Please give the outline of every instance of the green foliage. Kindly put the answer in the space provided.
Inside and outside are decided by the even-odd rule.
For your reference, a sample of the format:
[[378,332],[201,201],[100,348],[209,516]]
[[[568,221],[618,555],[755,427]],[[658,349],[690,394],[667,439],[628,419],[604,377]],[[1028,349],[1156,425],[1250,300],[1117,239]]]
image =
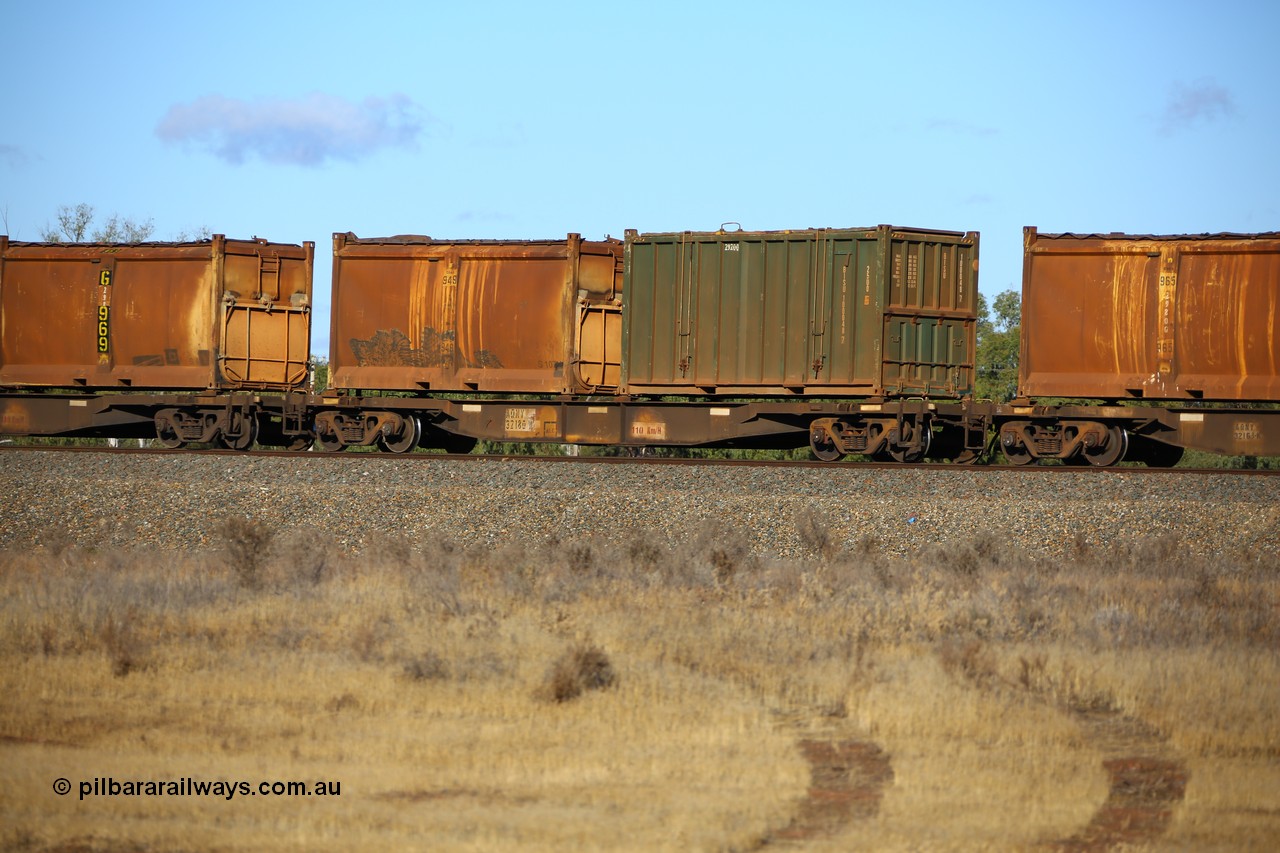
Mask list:
[[670,447],[659,446],[645,447],[599,446],[601,447],[581,446],[577,454],[581,456],[613,457],[626,456],[643,456],[653,458],[672,458],[768,461],[787,460],[808,460],[812,458],[808,447],[788,449],[748,449],[726,448]]
[[983,294],[978,294],[977,362],[976,397],[1004,403],[1016,396],[1020,350],[1020,296],[1016,291],[1008,290],[995,297],[992,310]]
[[474,452],[484,455],[537,456],[566,456],[565,445],[556,443],[536,442],[502,442],[486,440],[480,440]]
[[1254,456],[1243,455],[1231,456],[1217,454],[1196,450],[1187,450],[1182,459],[1176,467],[1183,468],[1211,468],[1257,470],[1275,470],[1280,469],[1280,457]]
[[318,394],[328,389],[329,385],[329,363],[327,359],[314,359],[312,365],[312,372],[313,392]]

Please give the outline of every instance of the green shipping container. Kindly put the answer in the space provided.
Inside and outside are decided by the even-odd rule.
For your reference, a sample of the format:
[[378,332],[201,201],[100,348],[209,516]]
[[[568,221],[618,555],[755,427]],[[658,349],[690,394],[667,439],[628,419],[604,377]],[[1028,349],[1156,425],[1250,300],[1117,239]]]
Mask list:
[[626,233],[622,394],[734,394],[767,396],[962,397],[972,393],[975,367],[978,234],[882,227],[759,232]]

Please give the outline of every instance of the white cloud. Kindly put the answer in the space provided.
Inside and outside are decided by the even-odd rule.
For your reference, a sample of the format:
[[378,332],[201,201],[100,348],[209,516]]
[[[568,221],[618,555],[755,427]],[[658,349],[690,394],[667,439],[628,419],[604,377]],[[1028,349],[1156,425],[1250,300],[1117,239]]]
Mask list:
[[227,162],[237,165],[254,156],[271,163],[317,166],[328,160],[354,161],[387,147],[413,148],[429,120],[424,111],[404,94],[355,102],[317,92],[302,98],[248,101],[216,95],[202,97],[190,103],[173,105],[155,129],[158,137],[169,143],[187,143],[206,149]]
[[1235,106],[1230,92],[1210,79],[1202,79],[1191,85],[1175,83],[1173,92],[1166,106],[1162,125],[1165,132],[1172,132],[1202,122],[1210,122],[1235,115]]
[[0,161],[14,168],[19,168],[24,167],[28,163],[30,159],[23,149],[17,146],[5,144],[0,144]]

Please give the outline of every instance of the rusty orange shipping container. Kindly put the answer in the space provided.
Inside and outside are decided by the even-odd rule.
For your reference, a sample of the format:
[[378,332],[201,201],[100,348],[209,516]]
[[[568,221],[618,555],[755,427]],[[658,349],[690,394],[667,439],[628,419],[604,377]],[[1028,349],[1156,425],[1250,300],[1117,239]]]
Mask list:
[[420,236],[361,239],[352,234],[335,234],[331,331],[331,386],[338,390],[376,389],[393,391],[575,393],[609,390],[618,384],[621,324],[620,302],[622,245],[618,240],[584,241],[575,233],[560,241],[442,241]]
[[0,235],[0,386],[188,390],[286,390],[307,384],[314,244],[281,244],[258,240],[230,240],[215,234],[209,241],[125,244],[12,242]]
[[1189,235],[1173,236],[1042,234],[1032,227],[1025,228],[1020,377],[1021,394],[1033,397],[1280,402],[1280,233]]

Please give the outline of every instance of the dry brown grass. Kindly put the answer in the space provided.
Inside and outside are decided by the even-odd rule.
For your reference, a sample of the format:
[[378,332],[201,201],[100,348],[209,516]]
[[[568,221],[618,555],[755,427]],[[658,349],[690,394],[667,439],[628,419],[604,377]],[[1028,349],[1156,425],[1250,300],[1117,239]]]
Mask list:
[[[834,542],[819,515],[798,519],[812,558],[785,562],[760,559],[730,529],[708,528],[673,550],[647,533],[615,541],[533,543],[477,552],[446,542],[387,541],[361,555],[331,553],[316,542],[227,525],[225,549],[189,555],[56,549],[0,556],[0,843],[17,849],[422,849],[751,849],[767,842],[818,849],[1010,849],[1084,838],[1109,795],[1105,761],[1138,753],[1167,760],[1190,780],[1149,844],[1224,850],[1271,846],[1280,827],[1280,572],[1248,555],[1224,555],[1214,566],[1193,563],[1168,539],[1103,547],[1080,541],[1069,559],[1050,561],[1012,551],[992,536],[931,547],[908,559],[886,557],[869,542]],[[59,797],[50,790],[55,778],[175,779],[340,781],[340,798]],[[809,766],[816,755],[862,755],[886,762],[857,783],[855,768]],[[825,798],[859,790],[861,808],[831,811],[804,806],[811,787]],[[801,825],[809,813],[826,815],[822,828]]]
[[597,647],[580,642],[564,653],[548,671],[545,681],[536,692],[539,697],[554,702],[565,702],[579,697],[587,691],[607,689],[616,685],[617,676],[606,653]]

